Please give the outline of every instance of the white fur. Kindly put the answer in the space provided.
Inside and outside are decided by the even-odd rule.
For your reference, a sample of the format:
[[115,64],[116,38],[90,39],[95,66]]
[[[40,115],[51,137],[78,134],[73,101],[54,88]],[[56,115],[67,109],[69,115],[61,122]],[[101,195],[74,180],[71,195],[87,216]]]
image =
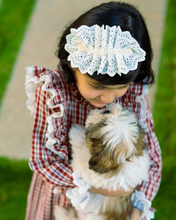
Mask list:
[[118,164],[123,163],[125,162],[126,158],[130,157],[132,153],[136,153],[136,149],[133,144],[137,141],[139,133],[139,129],[137,125],[137,120],[135,115],[133,112],[129,112],[129,110],[125,110],[118,104],[112,104],[106,109],[112,113],[108,114],[103,114],[103,110],[92,110],[88,116],[86,122],[86,128],[91,124],[95,124],[100,122],[103,119],[107,120],[106,121],[107,125],[103,127],[94,134],[95,138],[97,136],[97,132],[104,136],[104,145],[105,143],[107,147],[111,152],[118,144],[122,143],[127,149],[125,153],[125,155],[121,155],[117,158],[117,162]]
[[71,211],[68,211],[64,208],[57,205],[56,204],[54,211],[54,213],[56,220],[75,220],[79,219],[74,217],[74,213],[71,209]]
[[[126,191],[130,191],[130,187],[135,187],[140,184],[144,180],[148,180],[149,159],[148,155],[144,152],[144,156],[134,157],[130,158],[130,161],[125,161],[120,171],[117,175],[107,179],[106,174],[99,174],[94,171],[89,169],[88,162],[91,156],[88,148],[86,143],[85,130],[82,126],[74,125],[71,129],[69,134],[70,140],[71,145],[72,143],[73,157],[72,166],[74,171],[76,171],[82,178],[85,183],[92,186],[96,188],[100,188],[100,187],[115,191],[116,190],[122,188]],[[98,212],[104,198],[102,195],[90,193],[90,199],[84,210],[86,214],[86,212],[93,211],[94,214],[98,214]],[[87,215],[88,219],[95,219],[91,216]],[[100,220],[102,218],[99,216]]]
[[[117,159],[117,163],[120,164],[120,167],[115,175],[107,179],[107,174],[99,174],[94,171],[89,169],[89,161],[91,157],[86,141],[85,130],[84,126],[77,125],[73,125],[69,133],[70,143],[72,146],[73,155],[72,165],[73,169],[82,179],[87,185],[97,188],[104,188],[115,191],[119,189],[124,189],[125,191],[129,191],[131,187],[134,188],[138,185],[140,185],[142,181],[148,181],[148,170],[150,165],[149,161],[149,157],[145,151],[143,152],[143,156],[134,156],[136,152],[136,149],[134,145],[137,141],[139,133],[139,129],[137,125],[137,121],[136,117],[134,113],[123,109],[119,104],[109,105],[108,109],[111,113],[109,114],[99,110],[94,110],[90,112],[86,121],[86,129],[89,125],[99,123],[102,119],[106,126],[102,127],[96,131],[95,130],[94,136],[99,135],[109,151],[113,151],[115,147],[123,147],[122,153]],[[108,198],[98,194],[90,193],[90,198],[85,208],[84,209],[84,213],[94,212],[92,214],[88,214],[86,219],[94,220],[92,219],[100,220],[104,219],[103,215],[98,215],[100,207],[105,206],[108,204],[104,201]],[[106,206],[102,209],[106,211]],[[127,157],[130,160],[126,160]],[[113,204],[113,201],[110,203]]]
[[126,191],[129,191],[130,187],[136,187],[139,183],[140,185],[143,180],[148,180],[149,159],[148,155],[144,152],[144,156],[142,156],[130,158],[131,161],[125,161],[120,171],[117,175],[107,179],[105,174],[99,174],[94,171],[89,169],[88,164],[89,160],[91,156],[88,147],[87,148],[85,133],[84,128],[78,125],[75,125],[71,128],[70,133],[70,143],[72,144],[73,156],[72,166],[74,171],[76,171],[83,179],[87,184],[93,186],[97,188],[101,187],[106,188],[110,190],[116,190],[122,188]]

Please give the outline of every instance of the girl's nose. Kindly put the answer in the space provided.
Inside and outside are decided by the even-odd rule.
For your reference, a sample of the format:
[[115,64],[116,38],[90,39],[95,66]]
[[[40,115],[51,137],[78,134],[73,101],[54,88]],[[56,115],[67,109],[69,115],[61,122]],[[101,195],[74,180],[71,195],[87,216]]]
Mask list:
[[105,90],[103,94],[101,96],[101,101],[105,103],[109,103],[113,102],[115,98],[116,98],[114,93],[113,90],[106,89],[108,90]]

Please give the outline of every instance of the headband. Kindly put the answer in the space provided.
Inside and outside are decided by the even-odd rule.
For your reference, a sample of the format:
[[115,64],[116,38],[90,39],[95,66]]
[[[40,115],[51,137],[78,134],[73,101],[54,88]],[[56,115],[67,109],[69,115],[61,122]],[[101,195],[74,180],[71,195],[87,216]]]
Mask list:
[[116,26],[110,27],[108,25],[100,27],[101,26],[96,25],[89,27],[85,25],[81,25],[78,29],[71,28],[71,33],[66,36],[66,41],[65,50],[69,53],[68,60],[73,68],[78,68],[82,74],[89,73],[87,74],[93,75],[93,73],[97,71],[98,74],[107,74],[112,77],[117,73],[121,76],[121,73],[126,74],[131,70],[137,70],[138,62],[146,60],[145,59],[146,52],[141,48],[139,44],[131,35],[129,31],[122,31],[119,25],[117,28]]

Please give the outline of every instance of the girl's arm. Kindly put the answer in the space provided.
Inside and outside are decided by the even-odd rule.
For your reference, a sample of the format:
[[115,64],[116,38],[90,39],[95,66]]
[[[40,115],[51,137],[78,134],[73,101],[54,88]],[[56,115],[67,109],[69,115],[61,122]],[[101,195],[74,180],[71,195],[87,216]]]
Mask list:
[[153,200],[159,188],[161,179],[162,164],[161,157],[161,150],[156,136],[154,132],[154,128],[153,117],[147,100],[145,96],[144,102],[145,103],[146,119],[146,139],[148,147],[147,150],[149,154],[150,160],[149,179],[149,181],[148,182],[144,182],[140,185],[138,190],[141,191],[143,191],[145,194],[145,198],[151,201]]
[[[46,134],[48,131],[48,124],[47,120],[48,116],[52,114],[53,110],[47,106],[47,97],[48,93],[42,90],[39,85],[36,90],[35,97],[35,103],[36,109],[34,119],[33,133],[32,140],[32,148],[31,155],[29,161],[29,165],[31,169],[35,172],[39,173],[43,179],[51,183],[52,184],[61,186],[66,187],[74,187],[74,184],[72,182],[72,169],[68,159],[67,143],[66,124],[65,118],[61,118],[58,124],[59,128],[56,130],[60,132],[57,134],[53,133],[53,135],[57,135],[60,142],[60,144],[57,143],[53,144],[54,150],[49,149],[46,147],[46,143],[47,139]],[[56,153],[52,153],[55,149]],[[52,120],[57,120],[53,118]]]
[[142,213],[143,212],[138,209],[134,207],[131,214],[130,219],[131,220],[139,220]]
[[[147,219],[153,219],[154,215],[153,208],[151,208],[151,203],[155,196],[159,188],[161,179],[162,164],[161,157],[161,151],[158,140],[157,139],[155,134],[154,129],[153,117],[146,97],[147,90],[145,86],[143,87],[139,86],[139,89],[136,89],[141,93],[142,94],[134,99],[138,102],[135,102],[133,108],[135,113],[136,112],[139,116],[139,120],[141,125],[143,125],[146,136],[147,147],[146,151],[148,152],[150,160],[150,168],[148,173],[149,175],[149,181],[142,182],[142,184],[138,187],[138,191],[134,192],[132,201],[135,208],[139,209],[142,213],[141,219],[142,219],[147,216]],[[134,208],[134,216],[136,216],[136,212]],[[134,91],[137,91],[136,90],[133,86]],[[137,216],[136,219],[138,219]]]
[[109,196],[107,197],[116,196],[127,196],[131,193],[132,193],[134,189],[132,187],[131,190],[127,192],[124,190],[123,189],[114,191],[113,190],[109,191],[108,189],[98,188],[91,187],[89,190],[90,192],[103,195],[104,196]]
[[[62,109],[65,98],[62,97],[64,89],[64,82],[63,77],[59,71],[52,71],[42,67],[32,66],[25,68],[27,72],[26,77],[26,82],[25,86],[26,92],[28,99],[26,103],[27,107],[31,112],[31,116],[34,116],[34,120],[32,140],[32,146],[31,153],[29,161],[29,165],[32,170],[40,174],[41,178],[57,186],[70,187],[74,187],[72,175],[72,168],[69,159],[67,133],[67,118],[64,111],[63,117],[61,117],[60,112],[63,113]],[[61,108],[59,113],[58,108]]]
[[143,192],[144,198],[145,198],[151,202],[154,198],[159,188],[161,177],[162,164],[161,159],[161,152],[160,147],[158,141],[154,132],[154,127],[152,114],[147,100],[146,95],[148,92],[147,86],[145,85],[138,84],[134,83],[132,83],[129,88],[127,92],[123,97],[119,98],[119,102],[123,107],[128,108],[134,111],[138,117],[139,123],[141,125],[144,130],[146,134],[146,141],[147,147],[146,151],[148,152],[150,159],[149,180],[148,182],[144,182],[140,185],[138,189],[141,193],[137,193],[135,197],[136,199],[139,195],[141,198],[141,196]]
[[138,220],[139,213],[137,209],[142,213],[141,219],[147,217],[147,219],[153,219],[154,217],[153,208],[151,208],[151,203],[154,198],[155,197],[160,185],[161,177],[162,166],[161,155],[161,150],[159,144],[159,143],[154,132],[153,116],[152,115],[146,96],[145,95],[143,102],[141,103],[142,107],[141,108],[141,113],[143,107],[143,112],[145,112],[146,116],[144,123],[146,124],[145,132],[146,131],[147,150],[149,154],[150,162],[149,176],[149,180],[148,182],[144,182],[139,186],[138,191],[135,192],[133,198],[133,205],[134,207],[130,220]]

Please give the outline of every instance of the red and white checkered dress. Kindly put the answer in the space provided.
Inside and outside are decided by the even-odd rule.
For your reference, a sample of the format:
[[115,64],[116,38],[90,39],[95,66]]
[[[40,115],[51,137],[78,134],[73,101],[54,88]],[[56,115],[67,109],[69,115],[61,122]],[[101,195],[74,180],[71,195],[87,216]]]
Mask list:
[[[32,148],[29,163],[30,167],[34,172],[28,197],[26,220],[53,220],[54,216],[53,212],[55,204],[65,207],[71,206],[70,202],[65,195],[66,189],[74,187],[72,176],[72,168],[70,164],[70,148],[68,138],[68,132],[74,122],[84,126],[87,115],[94,107],[80,95],[78,89],[71,84],[68,84],[62,75],[62,72],[57,70],[53,71],[40,67],[30,67],[27,69],[26,86],[26,91],[29,98],[27,105],[34,116],[34,121],[32,141]],[[161,154],[159,144],[154,132],[152,115],[146,98],[146,86],[136,84],[132,83],[125,95],[115,100],[115,102],[119,102],[122,106],[126,107],[134,111],[138,115],[139,122],[146,132],[146,138],[148,145],[148,151],[150,156],[151,164],[149,172],[149,182],[143,182],[138,190],[145,192],[146,199],[152,201],[158,190],[161,177]],[[56,186],[59,191],[57,195],[52,192]]]

